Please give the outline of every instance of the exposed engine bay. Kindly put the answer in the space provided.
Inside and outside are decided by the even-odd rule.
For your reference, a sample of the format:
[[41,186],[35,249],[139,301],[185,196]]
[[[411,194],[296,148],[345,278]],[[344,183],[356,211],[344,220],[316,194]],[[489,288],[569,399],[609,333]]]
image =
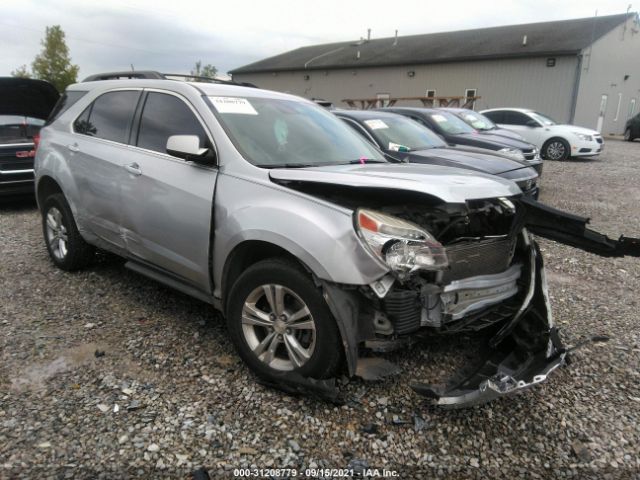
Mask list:
[[414,391],[433,400],[437,405],[454,408],[466,407],[528,388],[544,380],[548,374],[565,363],[568,351],[562,342],[552,317],[542,257],[533,234],[604,256],[640,256],[640,239],[622,237],[615,241],[587,228],[589,220],[551,208],[525,197],[499,198],[468,201],[464,204],[443,203],[426,195],[417,195],[401,191],[357,189],[333,185],[330,189],[321,184],[295,183],[287,185],[354,210],[354,223],[361,240],[377,260],[391,267],[388,274],[367,286],[354,287],[321,282],[329,306],[337,320],[345,342],[349,373],[353,374],[363,348],[384,352],[406,344],[402,341],[425,335],[483,332],[486,342],[485,355],[481,361],[463,369],[465,373],[441,386],[418,381],[411,384]]

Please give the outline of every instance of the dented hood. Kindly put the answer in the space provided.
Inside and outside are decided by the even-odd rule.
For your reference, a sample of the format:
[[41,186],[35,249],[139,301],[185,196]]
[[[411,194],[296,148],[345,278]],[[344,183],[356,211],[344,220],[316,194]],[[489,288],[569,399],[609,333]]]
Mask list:
[[272,169],[269,173],[271,180],[278,183],[295,182],[304,182],[339,185],[360,188],[378,188],[410,191],[435,196],[448,203],[463,203],[468,200],[501,197],[508,197],[521,194],[519,187],[511,181],[467,170],[443,166],[408,164],[386,164],[343,165],[288,169],[284,168]]

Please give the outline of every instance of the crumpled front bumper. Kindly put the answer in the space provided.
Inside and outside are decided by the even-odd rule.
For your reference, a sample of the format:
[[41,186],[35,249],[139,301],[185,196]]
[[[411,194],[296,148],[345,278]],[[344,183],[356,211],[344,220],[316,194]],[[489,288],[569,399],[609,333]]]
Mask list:
[[537,244],[533,240],[529,246],[530,257],[524,277],[528,279],[520,309],[513,317],[505,322],[497,332],[487,342],[483,359],[465,368],[445,385],[437,385],[415,382],[411,386],[417,393],[433,400],[436,405],[451,408],[464,408],[483,403],[528,389],[546,380],[549,374],[564,364],[567,358],[567,353],[553,324],[543,263]]

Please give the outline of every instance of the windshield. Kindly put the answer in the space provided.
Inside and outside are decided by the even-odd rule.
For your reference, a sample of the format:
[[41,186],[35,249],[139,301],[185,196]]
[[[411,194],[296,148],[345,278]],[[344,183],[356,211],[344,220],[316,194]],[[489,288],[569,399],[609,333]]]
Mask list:
[[548,126],[557,124],[557,122],[551,118],[545,115],[538,112],[530,112],[530,115],[543,125],[547,125]]
[[44,120],[28,117],[12,115],[0,115],[0,143],[29,142],[35,134],[37,134],[44,123]]
[[209,97],[214,112],[220,120],[234,144],[248,161],[257,166],[266,168],[279,167],[299,167],[344,164],[363,162],[386,162],[381,153],[334,115],[314,104],[299,101],[267,98]]
[[413,120],[403,117],[386,117],[379,119],[370,119],[362,121],[371,134],[384,149],[398,151],[405,150],[421,150],[445,147],[446,143],[441,140],[437,135]]
[[481,114],[471,111],[465,111],[460,114],[460,116],[468,125],[472,126],[475,130],[486,131],[496,129],[497,127],[490,119]]
[[444,132],[450,134],[454,134],[474,133],[476,130],[459,118],[454,115],[447,112],[440,112],[436,113],[428,114],[433,123]]

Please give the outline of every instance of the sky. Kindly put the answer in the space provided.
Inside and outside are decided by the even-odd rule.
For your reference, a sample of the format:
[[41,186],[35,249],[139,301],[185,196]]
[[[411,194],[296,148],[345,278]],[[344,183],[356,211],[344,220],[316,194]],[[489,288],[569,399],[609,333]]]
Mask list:
[[372,38],[391,37],[397,28],[400,36],[406,35],[575,18],[624,13],[629,5],[629,0],[524,0],[516,1],[494,0],[487,1],[467,0],[444,1],[412,0],[377,1],[373,0],[283,0],[245,1],[153,0],[104,0],[100,2],[72,0],[0,0],[0,77],[25,64],[29,66],[40,50],[46,26],[59,24],[65,32],[73,63],[80,66],[79,80],[94,73],[117,70],[146,69],[174,73],[188,73],[199,59],[204,64],[213,64],[222,73],[258,60],[306,45],[358,39],[366,36],[370,27]]

